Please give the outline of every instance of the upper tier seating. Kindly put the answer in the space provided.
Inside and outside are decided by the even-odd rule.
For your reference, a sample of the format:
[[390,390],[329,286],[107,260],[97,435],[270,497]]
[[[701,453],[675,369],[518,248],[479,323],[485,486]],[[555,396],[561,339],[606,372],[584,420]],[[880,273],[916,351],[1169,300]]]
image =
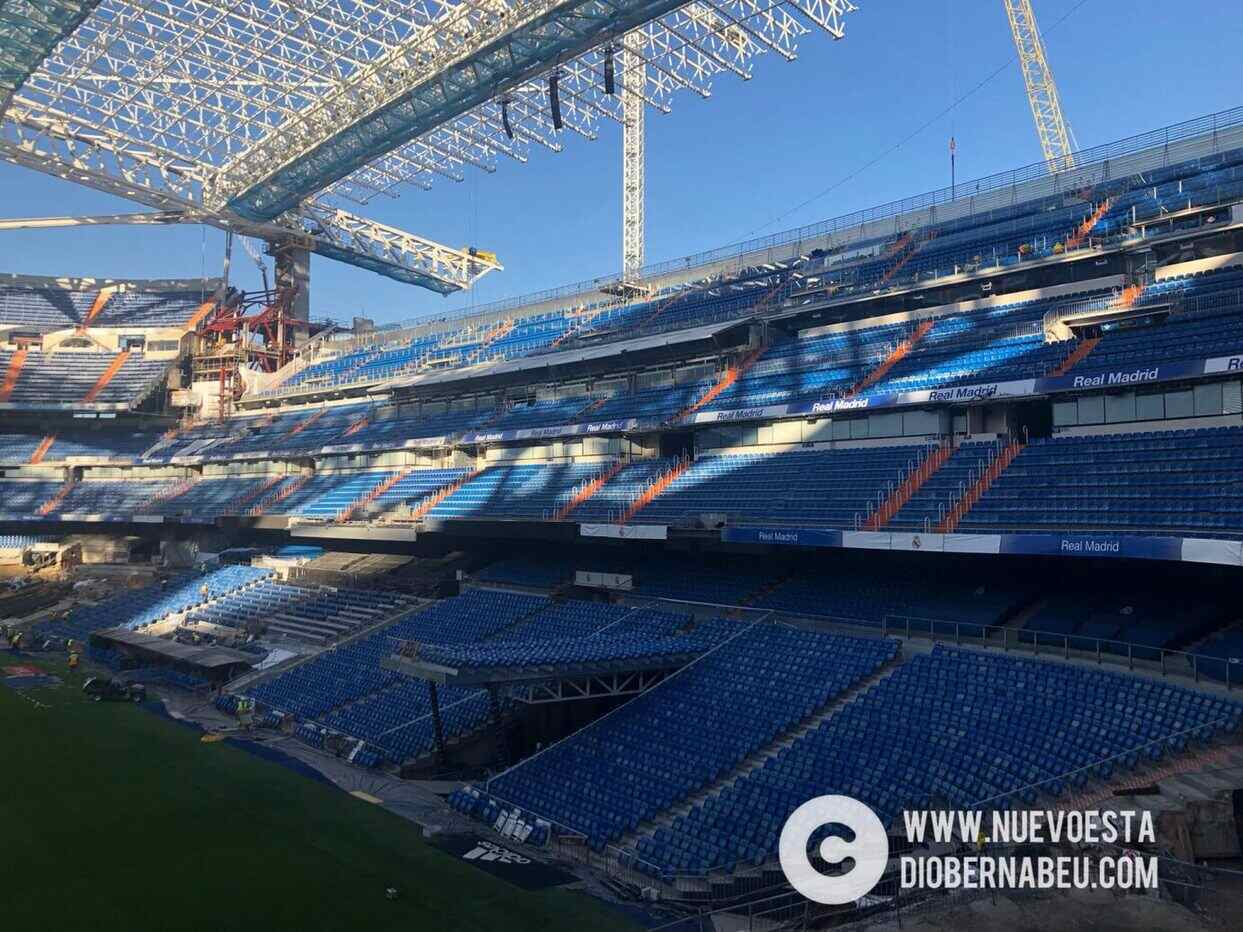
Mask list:
[[114,294],[104,306],[93,322],[94,327],[185,327],[201,304],[210,296],[197,291],[145,292],[128,291]]
[[1173,311],[1162,320],[1129,319],[1101,328],[1101,340],[1074,372],[1130,368],[1235,354],[1243,351],[1243,316],[1239,302],[1243,296],[1243,270],[1233,269],[1193,277],[1172,279],[1148,286],[1134,307],[1135,312],[1159,314],[1163,307]]
[[[520,404],[498,409],[494,402],[476,407],[475,401],[427,406],[423,414],[394,416],[364,404],[239,419],[226,425],[204,424],[184,433],[153,456],[157,462],[188,451],[219,460],[254,452],[308,453],[336,444],[399,448],[409,439],[449,436],[481,429],[502,430],[628,417],[667,419],[695,404],[720,377],[697,368],[685,382],[640,387],[637,391]],[[938,318],[910,352],[858,394],[864,398],[892,392],[1045,376],[1055,371],[1079,344],[1073,341],[1046,344],[1041,320],[1047,313],[1069,309],[1099,309],[1115,302],[1113,293],[1088,292],[1054,300],[1010,304]],[[1239,325],[1242,272],[1229,270],[1151,285],[1138,302],[1132,325],[1155,313],[1146,326],[1107,329],[1091,353],[1074,368],[1076,374],[1116,365],[1157,365],[1164,361],[1243,351],[1243,325]],[[911,332],[915,322],[785,340],[768,347],[746,374],[701,408],[706,411],[819,400],[842,396],[874,372]],[[1171,301],[1178,311],[1161,319]],[[314,416],[313,425],[299,429]]]
[[[374,381],[416,371],[459,367],[555,350],[570,336],[600,342],[712,322],[741,319],[758,311],[780,309],[773,290],[798,291],[804,301],[823,296],[841,297],[907,287],[951,274],[1008,267],[1061,254],[1082,222],[1108,200],[1106,209],[1090,232],[1095,243],[1120,239],[1129,223],[1192,207],[1228,203],[1243,196],[1243,151],[1235,150],[1098,184],[1087,201],[1078,190],[1031,200],[918,229],[841,244],[806,261],[775,286],[772,268],[746,269],[729,282],[717,282],[626,306],[544,312],[526,317],[471,326],[463,322],[424,326],[422,334],[375,342],[307,366],[273,391]],[[1017,315],[982,332],[953,319],[925,350],[930,371],[921,376],[905,367],[894,375],[887,391],[980,377],[981,371],[992,370],[987,379],[1040,376],[1057,362],[1057,353],[1035,337],[1029,326],[1034,319]],[[955,333],[968,343],[967,351],[933,348]],[[860,373],[838,372],[847,387]],[[787,389],[756,389],[756,394]],[[866,362],[862,356],[844,362]]]
[[568,738],[489,781],[488,791],[507,804],[520,806],[584,835],[597,851],[727,773],[740,762],[868,676],[896,654],[896,642],[808,632],[779,626],[736,624],[737,634],[679,673]]
[[960,522],[963,530],[1098,530],[1240,536],[1243,532],[1243,487],[1237,482],[1243,463],[1243,428],[1207,429],[1058,437],[1030,442]]
[[1231,202],[1243,194],[1243,152],[1234,150],[1096,184],[1089,202],[1077,191],[1028,201],[896,235],[847,244],[807,264],[807,272],[817,276],[817,289],[838,296],[869,293],[886,288],[901,288],[946,275],[1013,266],[1021,262],[1052,257],[1063,251],[1072,232],[1100,204],[1108,200],[1108,209],[1090,232],[1096,243],[1121,237],[1130,223],[1157,218],[1172,211]]
[[763,863],[775,855],[782,825],[797,806],[819,795],[841,793],[862,800],[889,826],[907,809],[927,808],[945,802],[953,809],[1029,807],[1041,796],[1056,798],[1096,777],[1126,772],[1140,763],[1183,751],[1189,743],[1238,729],[1243,713],[1239,703],[1125,674],[936,646],[932,654],[916,656],[762,764],[667,825],[639,839],[635,847],[638,868],[668,876]]
[[96,291],[72,291],[67,289],[31,287],[11,285],[0,285],[0,326],[9,325],[27,326],[44,332],[78,325],[84,321],[96,297]]
[[[75,291],[63,288],[14,285],[0,285],[0,326],[10,325],[27,326],[45,332],[79,326],[85,323],[99,292],[95,290]],[[205,297],[198,291],[147,292],[130,290],[113,294],[90,324],[96,327],[184,327]]]

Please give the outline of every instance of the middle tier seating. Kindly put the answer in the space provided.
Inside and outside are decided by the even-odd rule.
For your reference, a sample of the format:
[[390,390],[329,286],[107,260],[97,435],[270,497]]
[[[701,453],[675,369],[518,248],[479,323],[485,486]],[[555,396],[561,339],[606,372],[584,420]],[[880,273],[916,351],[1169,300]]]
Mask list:
[[1243,535],[1243,485],[1238,481],[1243,467],[1243,428],[1222,428],[1058,437],[1030,442],[969,511],[959,526],[962,530],[1112,531],[1199,536]]
[[[7,401],[16,406],[38,408],[87,403],[134,406],[156,388],[171,365],[172,360],[152,360],[137,352],[129,353],[120,367],[91,398],[87,397],[103,379],[119,358],[117,353],[76,351],[48,352],[33,349],[28,351]],[[0,350],[0,377],[9,370],[14,353],[9,350]]]
[[68,495],[63,498],[51,514],[70,515],[107,515],[120,517],[149,513],[149,507],[152,501],[175,486],[175,481],[166,479],[150,480],[92,479],[74,484]]
[[603,466],[597,463],[582,464],[496,465],[488,468],[430,509],[429,516],[437,518],[548,519],[572,499],[577,489],[599,474]]
[[880,502],[929,451],[921,444],[775,453],[739,453],[701,456],[634,517],[636,522],[682,524],[706,515],[722,515],[732,522],[764,524],[804,524],[853,529],[866,515],[870,505]]

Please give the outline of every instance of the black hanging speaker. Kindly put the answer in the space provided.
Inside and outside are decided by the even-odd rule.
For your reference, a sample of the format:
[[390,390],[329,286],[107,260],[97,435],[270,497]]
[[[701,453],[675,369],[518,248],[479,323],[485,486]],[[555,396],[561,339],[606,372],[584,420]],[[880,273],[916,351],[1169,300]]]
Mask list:
[[604,61],[604,93],[611,96],[615,94],[614,48],[611,45],[606,47]]
[[503,128],[506,135],[510,140],[514,140],[514,135],[509,118],[509,98],[503,98],[501,102],[501,112]]
[[560,108],[558,87],[559,79],[559,71],[553,71],[549,78],[549,94],[551,114],[553,125],[555,129],[559,130],[563,127]]

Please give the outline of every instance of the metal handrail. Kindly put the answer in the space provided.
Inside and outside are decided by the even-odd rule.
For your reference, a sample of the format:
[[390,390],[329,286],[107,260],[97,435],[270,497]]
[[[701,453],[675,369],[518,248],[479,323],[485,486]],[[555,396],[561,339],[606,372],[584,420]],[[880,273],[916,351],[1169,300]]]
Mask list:
[[[1243,672],[1231,676],[1231,666],[1236,662],[1243,664],[1243,658],[1227,658],[1176,650],[1131,642],[1073,634],[966,622],[958,622],[924,616],[887,614],[882,618],[881,631],[883,636],[897,634],[910,639],[927,635],[931,641],[948,640],[949,635],[939,639],[937,626],[953,628],[952,638],[956,644],[963,644],[965,630],[968,643],[988,647],[991,635],[1001,633],[1001,650],[1030,646],[1035,657],[1041,654],[1041,645],[1059,651],[1064,659],[1071,659],[1073,654],[1094,656],[1098,664],[1103,664],[1106,656],[1126,656],[1128,670],[1134,670],[1136,661],[1157,660],[1162,676],[1172,672],[1167,665],[1170,659],[1183,658],[1190,667],[1192,680],[1200,682],[1200,667],[1203,662],[1224,665],[1225,673],[1224,684],[1227,691],[1232,691],[1237,680],[1243,684]],[[911,622],[927,622],[929,627],[925,630],[913,626]],[[889,624],[890,620],[906,623],[894,629]],[[1110,647],[1125,648],[1125,652],[1110,649]],[[1012,640],[1010,632],[1017,632]]]

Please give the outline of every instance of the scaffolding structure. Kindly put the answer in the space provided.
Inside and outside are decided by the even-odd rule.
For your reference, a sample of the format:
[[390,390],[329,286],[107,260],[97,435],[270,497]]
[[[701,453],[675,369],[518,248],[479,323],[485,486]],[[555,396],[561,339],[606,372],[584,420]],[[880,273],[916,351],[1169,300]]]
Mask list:
[[222,420],[230,415],[235,401],[245,392],[244,370],[273,374],[293,358],[299,334],[307,332],[312,326],[292,313],[296,293],[293,289],[280,288],[268,291],[248,293],[234,292],[223,299],[195,333],[191,363],[193,383],[219,385],[218,415]]

